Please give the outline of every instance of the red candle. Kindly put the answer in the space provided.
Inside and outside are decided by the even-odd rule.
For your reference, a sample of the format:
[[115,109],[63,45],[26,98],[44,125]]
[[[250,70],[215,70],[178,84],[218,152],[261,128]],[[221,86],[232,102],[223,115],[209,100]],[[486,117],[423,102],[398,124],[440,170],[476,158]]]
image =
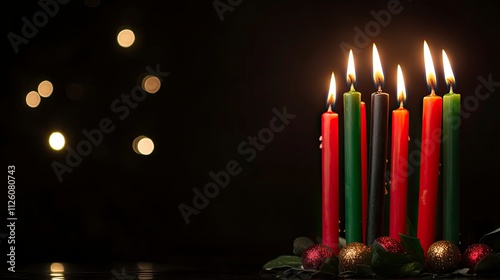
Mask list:
[[368,171],[367,148],[367,135],[366,112],[366,107],[365,102],[361,102],[361,157],[362,191],[362,237],[363,243],[366,243],[366,229],[367,223],[368,201]]
[[436,85],[436,77],[429,48],[424,40],[424,50],[425,64],[427,75],[427,82],[431,89],[430,95],[425,96],[423,100],[422,136],[421,147],[420,181],[419,190],[419,201],[418,216],[417,237],[419,238],[425,254],[431,245],[435,240],[435,229],[439,171],[442,113],[442,98],[436,95],[434,89]]
[[322,243],[328,246],[333,250],[335,254],[339,254],[339,163],[338,124],[338,114],[332,111],[335,101],[335,79],[333,71],[332,73],[330,87],[327,101],[328,107],[327,112],[323,113],[321,118],[322,124],[322,202]]
[[392,111],[392,127],[391,150],[390,195],[390,208],[389,231],[389,236],[394,238],[400,241],[400,234],[406,234],[407,198],[408,172],[408,151],[409,129],[409,112],[404,108],[404,104],[406,97],[403,74],[399,64],[397,67],[397,90],[398,94],[399,108]]

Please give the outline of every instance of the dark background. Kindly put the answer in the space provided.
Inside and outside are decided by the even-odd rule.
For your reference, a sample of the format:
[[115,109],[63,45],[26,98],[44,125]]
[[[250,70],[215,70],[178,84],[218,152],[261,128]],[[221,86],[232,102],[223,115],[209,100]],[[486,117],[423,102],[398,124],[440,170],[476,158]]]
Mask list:
[[[438,82],[438,96],[448,92],[443,78],[441,48],[447,51],[457,81],[456,92],[473,97],[481,77],[500,82],[500,42],[496,8],[492,2],[400,0],[401,13],[391,15],[390,22],[363,46],[355,43],[356,27],[362,29],[375,19],[369,12],[386,10],[388,1],[243,1],[220,19],[211,1],[92,1],[74,0],[59,6],[59,12],[15,53],[7,37],[8,32],[21,33],[23,15],[29,19],[42,8],[34,1],[7,1],[2,7],[2,65],[4,69],[1,97],[1,167],[16,165],[16,259],[19,265],[34,262],[185,261],[204,256],[231,257],[231,261],[260,263],[281,254],[291,254],[293,239],[301,235],[315,239],[321,235],[321,173],[319,141],[320,115],[324,112],[331,71],[335,71],[337,79],[337,102],[334,108],[343,120],[341,94],[349,89],[345,82],[347,56],[339,45],[345,43],[357,48],[355,59],[358,90],[369,108],[370,95],[375,89],[372,79],[371,42],[377,43],[386,80],[384,90],[391,95],[391,110],[396,108],[396,66],[400,63],[404,71],[410,117],[410,151],[419,150],[415,142],[420,136],[422,98],[430,92],[426,85],[422,46],[426,39],[432,51]],[[478,240],[484,234],[500,226],[499,205],[500,150],[498,140],[500,95],[495,91],[485,100],[480,100],[467,118],[462,119],[460,157],[460,220],[462,248]],[[64,163],[67,151],[52,151],[48,145],[48,135],[57,129],[66,135],[67,146],[75,147],[84,137],[81,131],[97,128],[102,118],[110,118],[117,127],[59,183],[51,165],[55,161]],[[202,189],[211,179],[208,172],[223,170],[230,160],[238,160],[243,170],[198,214],[191,217],[187,226],[178,208],[180,202],[192,206],[193,188]],[[111,110],[109,104],[138,85],[147,65],[156,68],[171,74],[164,79],[159,92],[146,98],[122,121]],[[269,125],[275,108],[281,111],[284,106],[297,117],[249,162],[237,151],[240,143]],[[56,87],[53,94],[34,109],[27,107],[23,98],[46,78]],[[132,139],[142,134],[152,137],[156,148],[151,156],[139,156],[131,149]],[[418,169],[410,175],[409,196],[409,217],[415,224],[418,193]],[[128,50],[117,46],[116,35],[123,28],[131,28],[136,34],[135,44]],[[83,97],[74,101],[67,96],[67,88],[72,82],[83,86]],[[3,238],[0,247],[3,259],[8,250]]]

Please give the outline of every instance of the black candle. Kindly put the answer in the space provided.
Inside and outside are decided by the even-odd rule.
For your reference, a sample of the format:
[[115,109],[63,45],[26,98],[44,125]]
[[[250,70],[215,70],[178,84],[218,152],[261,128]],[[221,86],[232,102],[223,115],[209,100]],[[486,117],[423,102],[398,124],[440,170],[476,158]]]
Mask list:
[[384,199],[386,192],[386,174],[387,152],[388,123],[389,109],[389,94],[382,92],[382,87],[384,80],[380,59],[374,43],[373,48],[374,74],[374,80],[377,87],[377,91],[371,94],[371,100],[370,136],[369,155],[369,200],[367,220],[367,245],[370,245],[376,238],[384,235]]

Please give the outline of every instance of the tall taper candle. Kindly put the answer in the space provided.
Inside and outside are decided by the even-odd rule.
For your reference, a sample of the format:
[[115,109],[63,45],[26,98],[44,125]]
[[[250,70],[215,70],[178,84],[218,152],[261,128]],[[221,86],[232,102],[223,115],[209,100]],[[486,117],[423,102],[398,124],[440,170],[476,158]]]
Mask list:
[[387,93],[382,92],[382,86],[384,82],[384,77],[378,52],[375,44],[373,44],[373,76],[375,85],[378,88],[376,92],[372,93],[371,98],[370,138],[369,159],[369,198],[366,242],[369,246],[376,238],[384,235],[384,211],[386,187],[387,142],[388,132],[389,96]]
[[399,103],[399,108],[392,111],[392,125],[391,158],[390,164],[391,168],[390,177],[390,207],[389,236],[400,241],[400,234],[408,234],[406,230],[407,210],[408,167],[408,152],[409,130],[409,111],[404,108],[405,98],[406,94],[403,75],[400,65],[398,63],[397,70],[397,99]]
[[338,156],[339,152],[338,125],[338,114],[331,110],[335,103],[335,77],[333,71],[332,73],[329,92],[327,102],[328,107],[327,112],[323,113],[321,118],[322,138],[322,243],[330,247],[336,255],[339,253],[339,160]]
[[356,80],[354,68],[354,63],[352,50],[350,49],[347,74],[347,82],[350,86],[350,91],[343,93],[344,107],[344,134],[345,186],[345,211],[346,243],[362,242],[362,217],[361,213],[362,209],[361,202],[361,138],[360,134],[361,130],[360,109],[361,93],[354,90],[354,85]]
[[459,154],[460,110],[460,94],[454,93],[453,89],[455,81],[451,66],[445,51],[442,51],[445,79],[450,91],[443,96],[443,218],[444,222],[443,233],[443,239],[444,239],[459,245]]
[[421,149],[420,179],[419,186],[419,203],[418,214],[417,237],[419,239],[425,254],[432,243],[436,241],[435,231],[436,223],[438,186],[439,176],[440,145],[441,141],[442,109],[442,97],[435,95],[436,78],[431,55],[427,44],[424,40],[424,49],[425,63],[427,75],[427,83],[431,89],[431,93],[423,98],[422,134]]

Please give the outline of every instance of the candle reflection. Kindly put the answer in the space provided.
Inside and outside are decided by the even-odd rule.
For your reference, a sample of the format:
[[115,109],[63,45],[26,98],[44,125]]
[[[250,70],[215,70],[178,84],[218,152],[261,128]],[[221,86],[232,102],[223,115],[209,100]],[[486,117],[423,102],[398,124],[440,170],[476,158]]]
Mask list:
[[149,280],[153,279],[153,264],[149,262],[140,262],[137,264],[138,270],[139,268],[138,275],[138,279],[143,280]]
[[63,280],[64,278],[64,265],[61,263],[59,263],[55,262],[50,265],[50,275],[52,280]]

